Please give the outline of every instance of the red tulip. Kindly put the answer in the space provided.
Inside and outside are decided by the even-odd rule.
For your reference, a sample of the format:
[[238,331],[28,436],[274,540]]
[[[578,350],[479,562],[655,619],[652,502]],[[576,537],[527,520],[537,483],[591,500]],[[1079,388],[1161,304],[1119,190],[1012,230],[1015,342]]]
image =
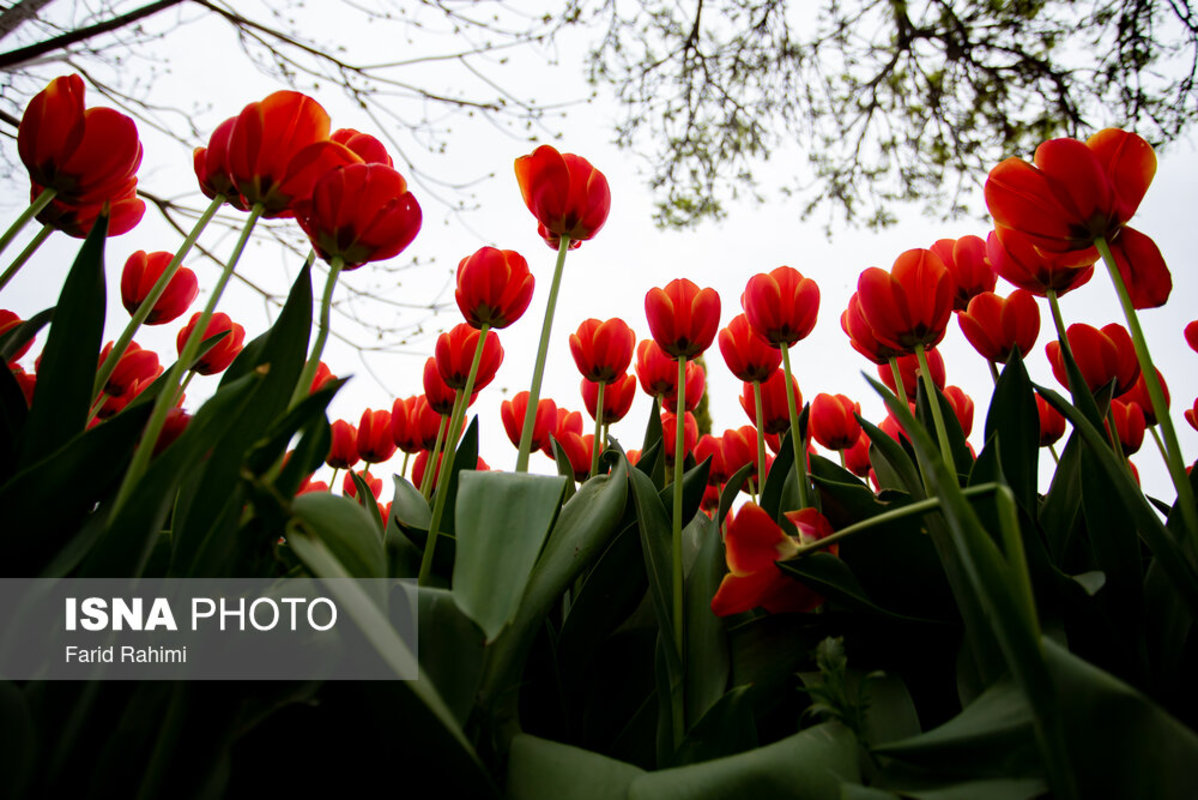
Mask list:
[[631,362],[636,333],[621,319],[613,318],[603,322],[592,318],[583,321],[576,332],[569,339],[571,353],[579,370],[585,379],[598,383],[610,383],[626,372]]
[[643,391],[650,396],[659,398],[676,391],[677,377],[677,364],[660,347],[654,340],[643,340],[637,345],[635,371]]
[[309,394],[314,394],[322,388],[329,382],[337,380],[337,376],[333,375],[327,364],[322,361],[319,363],[309,390]]
[[349,469],[360,460],[357,444],[357,431],[350,423],[344,420],[336,420],[331,425],[331,441],[330,450],[325,459],[327,465],[335,469]]
[[570,463],[576,481],[585,481],[590,473],[594,444],[594,438],[592,434],[581,435],[572,431],[566,431],[559,437],[554,437]]
[[358,453],[362,460],[368,463],[381,463],[387,461],[394,455],[396,448],[391,432],[391,414],[387,409],[373,410],[368,408],[363,411],[357,434],[357,445]]
[[871,469],[871,465],[869,457],[870,439],[863,429],[856,442],[850,447],[843,451],[846,469],[860,477],[867,477]]
[[314,481],[306,484],[296,492],[297,496],[303,494],[322,492],[330,492],[330,487],[325,481]]
[[1002,239],[993,231],[987,238],[987,252],[992,265],[998,275],[1017,287],[1044,298],[1050,290],[1060,296],[1088,282],[1092,276],[1097,254],[1092,251],[1062,254],[1041,252],[1027,240],[1016,234],[1008,232]]
[[332,132],[329,137],[331,141],[341,144],[347,147],[366,163],[376,163],[391,167],[395,166],[393,160],[383,144],[375,137],[350,128],[343,128]]
[[213,200],[218,195],[224,196],[227,202],[241,210],[248,210],[249,206],[241,195],[229,174],[228,161],[230,136],[238,118],[232,117],[223,122],[213,131],[207,147],[197,147],[193,152],[193,167],[202,192],[206,196]]
[[[921,381],[921,376],[918,358],[914,355],[907,355],[896,358],[907,401],[914,401]],[[943,358],[938,350],[934,348],[925,353],[933,383],[939,389],[944,390],[946,378]],[[878,375],[889,389],[897,394],[897,387],[890,365],[878,365]]]
[[1192,350],[1198,353],[1198,320],[1194,320],[1187,324],[1184,329],[1184,338]]
[[[0,309],[0,338],[23,322],[16,313],[6,309]],[[30,338],[25,344],[8,359],[8,365],[14,365],[29,350],[33,342],[33,338]]]
[[278,91],[257,102],[249,103],[237,117],[229,134],[226,163],[230,179],[249,207],[260,203],[265,217],[290,217],[310,200],[316,181],[334,168],[363,161],[351,149],[329,139],[330,123],[326,111],[312,98],[294,91]]
[[[526,391],[520,391],[509,400],[502,401],[500,408],[501,421],[507,434],[513,445],[518,449],[530,393]],[[549,443],[549,437],[557,425],[557,405],[552,399],[539,399],[535,416],[531,450],[545,450]]]
[[705,488],[703,496],[701,500],[700,507],[701,511],[707,514],[709,518],[714,518],[714,513],[718,510],[721,499],[721,493],[718,486],[709,483]]
[[[702,366],[695,362],[688,361],[685,368],[684,401],[684,409],[688,411],[694,411],[701,401],[706,389],[706,373]],[[667,409],[677,409],[677,388],[675,383],[663,398],[663,407]]]
[[857,294],[862,314],[874,337],[884,345],[905,352],[913,352],[916,345],[935,346],[943,338],[952,307],[954,292],[953,278],[938,257],[929,250],[913,249],[900,254],[890,273],[878,268],[867,268],[859,277]]
[[767,380],[781,365],[782,354],[780,349],[773,346],[752,327],[746,313],[734,317],[727,327],[719,331],[718,338],[720,350],[729,369],[739,380],[747,382]]
[[[613,424],[622,420],[630,410],[635,394],[637,382],[633,375],[624,374],[607,384],[604,391],[604,400],[603,421],[605,425]],[[585,406],[592,419],[596,418],[598,399],[598,384],[583,378],[581,385],[581,392]],[[688,389],[688,402],[691,396]]]
[[441,376],[435,357],[429,357],[426,361],[423,373],[423,385],[426,402],[439,415],[447,416],[451,414],[456,397],[456,391],[447,384]]
[[84,108],[84,84],[79,74],[57,77],[30,101],[20,123],[17,136],[18,151],[34,185],[55,189],[59,200],[72,206],[92,206],[129,194],[136,183],[136,172],[142,160],[142,149],[135,124],[131,118],[111,108]]
[[[147,385],[163,372],[156,352],[142,348],[135,342],[130,342],[110,375],[103,391],[111,397],[120,397],[127,394],[136,394],[137,385]],[[103,363],[111,351],[114,343],[109,342],[100,353],[99,363]]]
[[707,481],[709,485],[718,486],[726,482],[730,476],[726,468],[723,453],[723,446],[721,440],[709,434],[701,434],[693,450],[696,463],[701,464],[710,457],[711,461],[709,468]]
[[[411,396],[407,398],[396,398],[393,402],[390,418],[390,428],[391,438],[396,448],[406,453],[413,454],[419,452],[423,445],[421,422],[416,413],[428,409],[426,402],[422,407],[418,406],[418,396]],[[436,417],[439,426],[439,416],[429,410],[429,413]]]
[[562,154],[549,145],[541,145],[532,154],[515,159],[515,172],[524,202],[544,230],[543,236],[567,237],[574,241],[589,240],[603,226],[610,210],[610,192],[606,178],[585,159],[573,154]]
[[[569,434],[582,435],[583,427],[583,420],[580,412],[567,410],[559,405],[556,410],[556,419],[551,429],[551,436],[561,441]],[[541,449],[549,458],[554,458],[551,442],[547,439]],[[534,427],[534,436],[536,431]]]
[[[760,384],[763,414],[762,427],[767,434],[782,434],[790,429],[790,421],[786,393],[786,377],[784,372],[778,371],[768,380]],[[757,425],[753,383],[744,383],[740,400],[742,407],[753,424]],[[803,406],[802,396],[796,379],[791,375],[791,388],[796,408],[800,410]]]
[[[666,466],[673,465],[676,436],[676,415],[665,410],[661,415],[661,421],[663,432],[663,448]],[[692,413],[686,412],[684,416],[683,429],[683,456],[692,453],[698,441],[699,434],[697,421]]]
[[[1140,369],[1131,338],[1126,329],[1116,323],[1108,324],[1100,330],[1084,323],[1075,323],[1067,327],[1066,333],[1073,353],[1083,378],[1091,392],[1114,380],[1116,384],[1114,395],[1118,396],[1131,389],[1139,375]],[[1055,377],[1062,386],[1069,387],[1058,341],[1053,340],[1046,345],[1046,351]]]
[[[747,477],[752,480],[758,480],[756,441],[757,437],[756,428],[750,425],[746,425],[736,429],[726,429],[719,441],[724,470],[729,478],[747,464],[752,467]],[[748,490],[747,484],[741,488]]]
[[759,335],[776,347],[793,345],[810,334],[816,322],[820,297],[818,285],[789,266],[781,266],[769,272],[755,275],[748,281],[741,300],[748,322]]
[[955,288],[953,306],[956,311],[963,311],[973,297],[984,292],[991,292],[995,289],[997,277],[989,261],[986,242],[977,236],[969,235],[956,239],[940,239],[929,248],[940,258],[952,277]]
[[421,227],[422,215],[420,207],[400,173],[385,164],[350,163],[329,169],[313,184],[310,202],[303,203],[296,214],[297,222],[307,235],[315,251],[327,262],[340,257],[346,269],[354,269],[368,262],[387,260],[398,255],[412,242]]
[[958,320],[962,333],[979,354],[991,362],[1005,363],[1016,347],[1023,356],[1030,352],[1038,336],[1040,325],[1039,309],[1031,292],[1017,289],[1004,299],[991,292],[980,293],[971,299],[967,308],[958,314]]
[[[374,498],[377,500],[382,489],[382,479],[374,477],[366,468],[358,474],[370,489]],[[353,479],[353,472],[347,472],[343,479],[342,487],[344,496],[353,498],[357,498],[357,487],[356,483]]]
[[[243,326],[233,322],[224,312],[215,312],[210,318],[202,340],[206,340],[223,332],[229,332],[205,352],[198,360],[193,368],[195,372],[204,375],[211,375],[225,370],[242,350],[245,333]],[[179,331],[176,338],[177,350],[181,353],[202,313],[197,311],[191,318],[186,326]]]
[[[1116,398],[1122,401],[1138,405],[1144,416],[1147,426],[1156,425],[1158,421],[1156,417],[1148,391],[1143,370],[1131,389]],[[1170,405],[1171,399],[1167,384],[1159,369],[1155,369],[1161,387],[1166,408]]]
[[906,350],[891,347],[879,341],[875,336],[862,310],[858,293],[854,293],[840,319],[842,330],[849,336],[851,346],[868,359],[879,365],[888,363],[889,358],[903,355]]
[[1066,424],[1066,418],[1049,404],[1038,392],[1035,396],[1039,420],[1040,436],[1039,443],[1040,447],[1046,447],[1052,445],[1064,435]]
[[1017,158],[1008,158],[991,170],[984,189],[986,202],[998,230],[1009,229],[1016,231],[1044,252],[1061,252],[1087,250],[1099,236],[1111,239],[1135,212],[1155,174],[1156,158],[1151,146],[1135,134],[1107,128],[1084,142],[1066,138],[1045,141],[1036,149],[1032,165]]
[[[437,368],[442,378],[449,387],[464,390],[481,333],[465,322],[440,335],[436,344],[435,357]],[[493,380],[504,356],[497,334],[490,333],[486,336],[473,387],[476,392],[486,387]]]
[[[1121,446],[1122,451],[1125,456],[1130,456],[1137,452],[1142,445],[1146,429],[1144,414],[1140,406],[1135,403],[1127,403],[1116,399],[1111,401],[1110,416],[1114,418],[1116,434]],[[1104,422],[1109,435],[1110,422],[1109,419]]]
[[425,395],[418,395],[411,416],[420,423],[418,433],[423,450],[431,450],[436,446],[436,442],[444,417],[430,406]]
[[535,281],[528,268],[526,260],[516,251],[484,247],[460,261],[457,274],[456,302],[466,321],[476,329],[485,324],[497,329],[505,328],[521,317],[529,305],[534,289]]
[[964,436],[968,437],[972,430],[974,411],[974,401],[958,386],[949,386],[944,389],[944,394],[950,405],[958,421]]
[[650,289],[645,298],[646,315],[653,338],[666,353],[674,357],[691,359],[705,351],[713,342],[719,325],[720,297],[712,288],[701,289],[690,280],[683,278],[671,281],[666,287]]
[[811,436],[821,445],[831,450],[844,450],[852,447],[860,438],[862,429],[855,415],[860,413],[860,405],[844,395],[820,393],[811,402],[808,424]]
[[1166,303],[1172,288],[1171,274],[1158,247],[1151,238],[1127,225],[1110,244],[1111,251],[1134,308],[1143,309],[1160,307]]
[[1195,399],[1192,409],[1187,409],[1184,413],[1185,418],[1192,428],[1198,431],[1198,398]]
[[157,456],[183,434],[191,420],[191,416],[180,407],[171,407],[167,412],[164,423],[152,450],[152,455]]
[[[121,290],[123,305],[131,315],[136,312],[174,257],[170,252],[159,251],[147,254],[143,249],[135,252],[127,259],[122,273]],[[185,267],[179,267],[145,320],[146,325],[163,324],[174,320],[183,314],[198,295],[198,282],[193,271]]]
[[[811,611],[823,603],[823,598],[777,568],[775,562],[793,555],[798,551],[799,544],[785,533],[764,510],[751,501],[727,517],[726,560],[730,571],[723,579],[712,601],[712,611],[720,617],[740,613],[760,607],[772,613]],[[795,523],[803,537],[814,541],[832,534],[831,525],[813,507],[786,515]]]
[[[136,194],[136,188],[134,180],[122,191],[104,200],[86,203],[73,202],[56,197],[35,216],[38,221],[75,238],[85,238],[91,231],[98,218],[107,211],[108,217],[107,237],[114,237],[129,232],[138,224],[144,215],[145,204]],[[41,193],[41,187],[35,183],[31,190],[31,201]]]

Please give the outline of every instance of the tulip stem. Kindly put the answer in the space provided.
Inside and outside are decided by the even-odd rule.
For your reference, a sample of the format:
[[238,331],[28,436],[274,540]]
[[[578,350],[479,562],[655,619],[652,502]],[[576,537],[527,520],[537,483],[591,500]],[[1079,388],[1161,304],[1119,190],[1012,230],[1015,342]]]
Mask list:
[[904,402],[908,402],[908,396],[906,392],[902,374],[899,368],[896,356],[891,356],[889,360],[889,364],[896,391],[896,396]]
[[[320,363],[323,350],[327,341],[330,325],[330,315],[333,294],[338,277],[345,265],[343,258],[336,254],[331,260],[322,298],[318,333],[310,355],[304,366],[293,393],[292,406],[308,394]],[[314,253],[309,253],[308,264],[314,260]]]
[[449,490],[450,477],[454,467],[457,443],[466,410],[469,405],[490,325],[483,322],[471,365],[464,387],[458,389],[452,414],[449,424],[448,442],[453,443],[446,446],[446,453],[442,458],[436,474],[436,486],[434,504],[418,577],[418,585],[426,585],[432,568],[435,545]]
[[[330,493],[335,489],[336,485],[336,480],[340,470],[340,468],[334,467],[332,475],[329,482]],[[344,496],[344,489],[342,493]]]
[[527,472],[537,409],[539,403],[541,386],[556,303],[570,240],[568,236],[561,236],[554,273],[550,288],[528,401],[523,424],[516,466],[516,472]]
[[1170,416],[1167,402],[1142,329],[1139,322],[1137,313],[1105,237],[1099,237],[1094,241],[1114,285],[1128,325],[1134,348],[1157,421],[1166,446],[1167,466],[1177,492],[1177,498],[1191,543],[1198,535],[1198,509],[1186,469],[1178,439]]
[[992,380],[995,386],[997,386],[999,379],[1000,375],[995,362],[991,360],[987,360],[988,365]]
[[1053,459],[1055,464],[1059,464],[1059,456],[1055,449],[1055,445],[1049,444],[1048,448]]
[[[673,645],[685,671],[684,632],[684,597],[682,547],[683,477],[685,438],[685,371],[688,359],[680,356],[677,360],[678,366],[678,385],[675,420],[673,487],[672,566],[672,609],[674,640]],[[683,696],[680,689],[671,692],[674,739],[675,746],[680,745],[685,731]]]
[[[2,253],[28,222],[49,205],[57,193],[57,189],[49,188],[44,188],[41,192],[0,237],[0,253]],[[11,277],[7,272],[0,282],[0,290]]]
[[0,291],[4,288],[54,230],[48,223],[42,227],[31,241],[21,252],[0,278]]
[[1162,440],[1155,426],[1148,426],[1147,429],[1151,435],[1162,458],[1162,459],[1168,468],[1168,453]]
[[760,381],[753,381],[757,448],[757,473],[759,482],[764,481],[766,472],[765,462],[764,415]]
[[[448,424],[451,415],[442,415],[433,449],[430,453],[421,482],[420,489],[421,494],[427,498],[432,487],[432,478],[435,465],[439,457],[443,442],[445,441]],[[457,401],[455,396],[455,407]]]
[[930,409],[942,456],[951,473],[955,476],[957,472],[949,440],[938,393],[929,368],[924,344],[915,344],[915,354],[919,364],[921,376]]
[[173,364],[165,378],[163,387],[156,398],[152,412],[142,436],[143,446],[137,448],[116,497],[110,518],[114,520],[145,471],[152,456],[153,445],[157,440],[176,395],[182,373],[195,359],[211,318],[242,254],[257,221],[265,209],[261,203],[256,203],[251,209],[241,234],[206,305],[180,353],[178,360]]
[[146,320],[197,239],[226,199],[223,194],[218,194],[204,211],[170,262],[135,312],[99,369],[93,389],[93,397],[98,396],[140,327]]
[[409,460],[411,454],[405,450],[404,455],[402,462],[401,467],[400,477],[406,478]]
[[602,426],[604,406],[604,397],[606,384],[602,381],[598,383],[594,434],[592,446],[592,455],[590,469],[590,474],[592,477],[597,474],[600,454],[601,450]]
[[[788,345],[782,344],[781,349],[786,384],[785,389],[794,456],[794,468],[798,485],[798,489],[800,509],[810,506],[809,491],[806,472],[806,461],[805,456],[806,446],[805,437],[801,433],[793,389],[794,382],[791,369]],[[764,475],[760,479],[764,485]]]
[[[1073,352],[1067,335],[1067,331],[1060,308],[1058,297],[1056,291],[1048,288],[1045,295],[1048,300],[1051,313],[1057,333],[1059,345],[1063,353],[1067,352],[1069,359],[1076,361],[1073,356]],[[1068,372],[1066,369],[1066,383],[1070,391],[1074,388],[1068,385]]]

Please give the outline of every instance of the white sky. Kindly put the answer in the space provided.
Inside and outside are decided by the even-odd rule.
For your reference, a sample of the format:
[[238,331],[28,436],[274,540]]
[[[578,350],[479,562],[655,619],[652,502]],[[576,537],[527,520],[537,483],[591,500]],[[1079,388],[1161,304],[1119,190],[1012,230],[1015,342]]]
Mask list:
[[[723,301],[722,325],[740,312],[739,297],[749,276],[786,263],[819,282],[822,298],[818,328],[791,353],[803,395],[808,400],[823,390],[859,398],[866,416],[879,421],[883,407],[859,374],[874,367],[851,349],[838,321],[862,268],[890,266],[901,251],[968,234],[987,235],[980,221],[939,222],[906,209],[900,224],[882,233],[841,227],[827,240],[821,219],[799,221],[800,202],[728,203],[729,219],[691,231],[661,231],[652,226],[652,197],[637,172],[638,157],[609,144],[615,111],[604,99],[570,109],[554,146],[586,157],[607,176],[613,197],[611,214],[602,232],[568,256],[542,395],[574,410],[583,408],[567,338],[584,318],[621,316],[644,338],[649,334],[643,311],[644,292],[680,276],[717,289]],[[532,150],[535,143],[478,119],[454,121],[444,159],[420,159],[424,169],[454,180],[493,171],[496,177],[475,189],[482,210],[455,217],[418,186],[413,189],[425,212],[424,229],[395,265],[417,258],[424,266],[394,275],[372,265],[343,275],[342,283],[403,303],[452,302],[452,275],[458,260],[485,244],[521,251],[538,281],[531,307],[518,323],[499,333],[506,355],[498,376],[471,411],[480,414],[483,458],[493,467],[511,469],[516,453],[503,432],[497,408],[504,397],[528,388],[555,254],[536,236],[536,222],[522,204],[512,169],[513,159]],[[1198,314],[1197,228],[1193,221],[1198,202],[1198,155],[1191,141],[1178,143],[1162,157],[1158,174],[1133,224],[1156,239],[1173,272],[1174,290],[1169,306],[1140,314],[1154,355],[1173,395],[1174,421],[1189,461],[1198,453],[1198,437],[1181,416],[1198,394],[1198,355],[1186,348],[1181,329]],[[207,24],[186,28],[187,41],[204,42],[202,50],[181,46],[178,33],[161,44],[171,55],[171,74],[156,76],[155,90],[212,106],[195,118],[205,132],[252,101],[284,86],[249,69],[231,54],[232,42],[224,27]],[[355,350],[332,339],[324,356],[336,374],[356,376],[335,400],[330,413],[356,423],[364,407],[389,408],[394,397],[420,393],[423,361],[432,351],[434,334],[461,321],[454,307],[432,320],[400,355],[369,354],[365,365]],[[25,317],[52,304],[78,242],[55,236],[0,296],[0,305]],[[187,152],[142,127],[146,156],[139,180],[148,191],[201,204]],[[128,321],[119,299],[119,270],[133,250],[173,250],[181,239],[149,210],[140,227],[108,244],[109,314],[106,337],[114,338]],[[585,39],[574,37],[557,52],[567,62],[547,72],[540,55],[529,53],[495,72],[514,86],[531,85],[546,96],[571,98],[586,94],[579,67],[571,64]],[[949,383],[963,387],[976,401],[973,444],[979,448],[991,383],[985,362],[967,345],[954,319],[942,347]],[[740,389],[714,346],[707,354],[713,433],[748,423],[737,400]],[[1066,322],[1124,322],[1106,275],[1099,271],[1089,285],[1063,298]],[[282,292],[302,260],[262,245],[249,248],[238,270],[250,280]],[[220,306],[256,336],[269,323],[262,299],[235,282]],[[354,127],[377,136],[381,131],[331,87],[309,92],[333,114],[333,127]],[[372,45],[394,60],[417,45],[387,38],[383,25],[355,32],[353,58],[364,62]],[[1148,438],[1134,459],[1146,486],[1166,499],[1174,496],[1159,455]],[[650,403],[639,391],[632,413],[612,431],[628,447],[638,447]],[[429,313],[361,299],[352,308],[359,315],[398,315],[398,325],[415,324]],[[1028,365],[1035,379],[1055,386],[1043,352],[1052,324],[1043,300],[1041,334]],[[174,359],[174,338],[179,323],[139,334],[138,343],[157,349],[166,363]],[[774,159],[771,169],[785,176],[802,170],[802,142]],[[194,256],[186,260],[201,279],[201,304],[219,272],[212,263]],[[5,220],[16,217],[28,186],[23,179],[0,210]],[[193,409],[217,381],[199,377],[190,386],[188,404]],[[223,257],[232,248],[232,238],[201,240]],[[532,469],[552,472],[550,460],[534,454]],[[335,315],[334,328],[352,336],[353,324]],[[67,69],[47,65],[46,79]],[[983,212],[979,186],[972,205]],[[398,471],[402,453],[388,466]],[[16,162],[14,141],[5,144]],[[88,105],[102,102],[91,92]],[[1000,294],[1012,288],[1000,280]]]

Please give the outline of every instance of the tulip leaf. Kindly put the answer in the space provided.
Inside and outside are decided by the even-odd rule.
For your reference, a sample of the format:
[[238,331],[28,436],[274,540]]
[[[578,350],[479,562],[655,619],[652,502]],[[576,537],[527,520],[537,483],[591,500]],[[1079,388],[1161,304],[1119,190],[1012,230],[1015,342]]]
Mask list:
[[[682,483],[683,487],[682,519],[684,527],[698,512],[707,487],[707,478],[709,471],[711,458],[709,456],[703,463],[684,472]],[[665,508],[672,508],[674,487],[671,483],[658,492],[659,499]]]
[[843,605],[849,609],[902,622],[935,622],[931,620],[907,616],[879,606],[870,599],[858,581],[849,565],[836,556],[825,552],[816,552],[793,560],[776,562],[783,571],[796,578],[806,586],[829,600]]
[[789,480],[793,464],[793,447],[790,442],[790,434],[788,430],[782,437],[779,451],[769,469],[763,484],[759,487],[760,506],[775,520],[779,519],[781,510],[791,510],[790,508],[782,509],[784,491],[788,484],[793,485],[794,481]]
[[85,240],[64,282],[41,356],[34,399],[24,431],[18,465],[27,466],[55,451],[86,427],[103,333],[106,303],[104,249],[108,223],[107,216],[101,214]]
[[[385,561],[381,539],[368,511],[350,498],[323,492],[313,492],[297,496],[291,506],[292,514],[303,524],[306,535],[319,540],[350,578],[387,578]],[[318,573],[318,577],[329,577]]]
[[750,463],[744,465],[733,474],[725,484],[721,492],[719,509],[717,518],[721,526],[741,490],[754,468],[754,464]]
[[575,489],[575,473],[566,451],[556,437],[550,434],[551,447],[558,475],[566,480],[565,491],[567,498],[573,494]]
[[[314,419],[324,419],[325,412],[337,391],[345,384],[345,379],[329,382],[317,392],[304,398],[273,423],[263,437],[246,456],[246,466],[255,473],[261,475],[276,466],[297,433]],[[302,475],[309,475],[322,465],[327,454],[327,448],[317,463],[305,463]]]
[[467,471],[462,473],[457,499],[456,557],[453,570],[453,597],[463,612],[478,624],[490,643],[514,619],[534,565],[558,513],[566,479],[520,473]]
[[16,378],[5,361],[0,357],[0,485],[9,478],[16,467],[16,462],[20,440],[28,415],[28,408],[24,394]]
[[[476,415],[470,421],[453,456],[452,467],[447,488],[448,493],[440,526],[439,538],[436,545],[439,550],[444,544],[439,540],[455,533],[456,496],[459,490],[462,473],[476,471],[478,464],[478,419]],[[443,464],[448,456],[443,456]],[[435,563],[440,563],[439,558]]]
[[749,797],[789,798],[808,800],[839,800],[841,782],[859,780],[858,743],[850,731],[837,723],[823,723],[771,744],[734,755],[690,765],[646,773],[634,778],[628,794],[629,800],[736,800]]
[[987,449],[1001,445],[999,453],[1002,470],[1021,508],[1033,519],[1037,511],[1037,486],[1039,449],[1039,416],[1031,382],[1017,347],[1004,367],[994,390],[987,415],[984,434]]
[[661,634],[666,643],[664,648],[671,675],[682,676],[681,655],[674,644],[673,601],[673,574],[671,548],[672,527],[669,514],[648,477],[635,469],[631,473],[631,485],[636,508],[643,555],[649,581],[650,593]]
[[23,692],[11,681],[0,681],[0,726],[6,733],[7,746],[0,750],[0,794],[13,798],[30,796],[29,787],[37,761],[37,736],[36,719]]
[[36,314],[0,335],[0,361],[7,363],[13,359],[13,355],[31,341],[41,329],[53,319],[55,309],[51,307]]
[[356,492],[354,499],[368,514],[374,522],[380,537],[384,534],[384,524],[378,504],[371,488],[362,475],[356,471],[350,470],[349,475],[354,484]]
[[749,686],[740,686],[729,691],[718,698],[688,732],[675,759],[677,765],[694,764],[747,751],[757,746],[758,738],[750,700],[747,696]]
[[[310,418],[299,430],[300,437],[299,441],[281,468],[274,482],[276,488],[285,498],[294,496],[301,484],[323,465],[331,446],[331,428],[323,413]],[[323,390],[303,402],[322,396]],[[319,400],[312,401],[319,405]]]
[[856,416],[871,443],[870,460],[881,487],[902,490],[917,500],[925,497],[924,487],[918,470],[902,445],[880,429],[857,414]]
[[641,456],[637,463],[637,468],[651,477],[655,486],[660,487],[665,486],[665,465],[664,452],[666,446],[661,418],[661,408],[660,399],[655,396],[646,427],[641,450]]
[[414,578],[418,576],[422,553],[404,533],[404,529],[416,527],[426,531],[430,522],[431,512],[425,499],[418,489],[402,476],[393,475],[394,490],[388,519],[385,526],[384,545],[391,577],[405,577]]
[[686,656],[686,719],[691,725],[701,719],[725,695],[730,667],[725,621],[711,611],[711,602],[726,572],[724,548],[718,525],[704,514],[698,514],[683,534],[692,534],[697,540],[697,551],[684,585],[686,616],[685,636]]
[[626,800],[632,780],[646,773],[638,767],[591,751],[525,734],[520,734],[513,738],[508,766],[506,796],[511,800],[559,800],[567,797],[579,800]]
[[[935,392],[954,465],[958,473],[967,475],[974,458],[968,447],[962,427],[951,404],[940,390],[936,387]],[[934,429],[934,421],[931,412],[930,400],[924,390],[924,383],[921,379],[917,384],[916,399],[917,417],[926,429]]]
[[459,724],[464,726],[472,709],[482,673],[485,644],[483,633],[474,622],[460,610],[450,591],[432,587],[420,587],[418,592],[419,626],[419,641],[418,652],[421,668],[432,680]]

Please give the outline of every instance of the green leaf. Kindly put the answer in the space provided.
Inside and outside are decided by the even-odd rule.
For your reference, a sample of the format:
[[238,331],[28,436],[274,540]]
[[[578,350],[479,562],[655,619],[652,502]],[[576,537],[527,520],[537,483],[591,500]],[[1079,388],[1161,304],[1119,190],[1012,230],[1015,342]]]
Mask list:
[[0,793],[7,797],[17,798],[29,796],[29,785],[37,760],[37,727],[25,696],[14,683],[0,680],[0,729],[4,730],[5,747],[0,748]]
[[[710,457],[702,463],[684,472],[682,483],[683,487],[683,496],[682,519],[684,525],[696,515],[707,487],[707,478],[710,467]],[[672,484],[660,490],[658,495],[663,507],[672,508],[674,488]]]
[[681,653],[676,652],[672,612],[673,580],[671,546],[672,526],[669,515],[650,479],[641,472],[634,470],[631,474],[631,482],[636,509],[645,566],[649,581],[650,593],[661,634],[666,643],[665,650],[671,675],[680,679],[682,675]]
[[351,499],[325,492],[313,492],[297,496],[292,504],[292,512],[303,525],[308,535],[320,541],[338,561],[349,576],[356,578],[387,578],[382,542],[374,521],[366,510]]
[[36,314],[0,335],[0,362],[7,362],[11,360],[14,354],[34,338],[38,331],[52,320],[55,310],[52,306]]
[[699,720],[725,695],[730,667],[730,658],[724,620],[711,611],[711,602],[726,572],[724,549],[719,527],[704,514],[698,514],[684,533],[698,539],[698,550],[684,585],[686,617],[685,637],[686,655],[686,719],[691,725]]
[[754,468],[754,464],[750,463],[744,465],[732,475],[724,486],[721,493],[719,510],[717,518],[721,526],[722,525],[736,498]]
[[683,741],[675,760],[678,765],[692,764],[733,755],[750,750],[757,746],[758,740],[752,705],[746,695],[750,687],[742,686],[733,689],[719,698],[692,727]]
[[417,577],[423,552],[400,529],[418,528],[426,532],[430,523],[431,513],[426,500],[416,487],[400,475],[393,475],[394,489],[389,518],[386,524],[384,536],[384,545],[391,577]]
[[558,475],[566,481],[566,498],[573,495],[575,488],[575,475],[573,467],[565,450],[552,434],[550,438],[552,450]]
[[0,485],[10,477],[16,468],[20,441],[28,416],[28,407],[19,383],[6,362],[0,357]]
[[462,473],[457,500],[457,547],[452,579],[453,597],[463,611],[478,624],[491,643],[514,618],[533,567],[559,510],[566,479],[518,473],[473,471]]
[[384,525],[379,508],[372,490],[360,473],[350,470],[349,475],[355,487],[356,493],[353,500],[366,511],[375,525],[380,536],[384,533]]
[[[456,530],[456,500],[462,475],[471,472],[477,471],[478,459],[478,419],[476,415],[470,421],[454,455],[448,484],[446,501],[439,527],[439,535],[436,545],[438,550],[447,549],[443,540],[454,534]],[[439,558],[434,564],[441,563]]]
[[1021,508],[1034,519],[1038,509],[1037,488],[1039,449],[1039,417],[1033,388],[1024,363],[1016,349],[1004,367],[991,398],[986,420],[984,436],[987,450],[1001,441],[1000,455],[1002,470]]
[[484,634],[474,622],[461,611],[449,590],[430,587],[420,587],[418,592],[419,626],[419,642],[418,653],[421,667],[433,682],[460,725],[465,725],[473,708],[477,690],[482,676],[485,647]]
[[864,737],[871,747],[919,735],[921,731],[917,709],[904,681],[896,675],[881,673],[872,673],[864,677],[865,708]]
[[768,470],[764,483],[760,488],[760,506],[776,520],[781,516],[780,512],[791,508],[782,509],[784,489],[789,484],[794,485],[794,480],[789,480],[794,460],[793,447],[790,442],[790,435],[789,431],[782,436],[779,451]]
[[936,624],[934,620],[911,617],[880,607],[871,601],[847,563],[838,557],[829,553],[816,552],[797,559],[777,562],[781,569],[827,599],[845,606],[851,610],[862,612],[901,622],[920,622]]
[[736,800],[759,797],[811,800],[839,800],[841,782],[859,780],[857,741],[847,729],[835,723],[826,723],[803,731],[780,741],[735,755],[695,764],[643,774],[634,779],[628,794],[629,800],[683,800]]
[[527,734],[519,734],[513,739],[510,754],[506,795],[511,800],[560,800],[565,797],[574,800],[624,800],[634,779],[646,773],[640,768],[584,749],[543,739]]
[[855,415],[871,442],[870,459],[881,487],[902,490],[916,500],[923,499],[926,495],[919,472],[902,445],[880,429],[858,415]]
[[661,422],[661,410],[659,398],[655,396],[646,427],[641,450],[641,457],[638,461],[637,468],[651,477],[655,486],[660,487],[665,486],[665,466],[664,451],[666,444],[663,439],[663,430]]
[[25,428],[19,464],[27,466],[55,451],[86,427],[103,333],[106,303],[104,253],[108,222],[106,216],[100,216],[85,240],[65,280],[55,308],[55,320],[48,333],[37,374],[37,389]]

